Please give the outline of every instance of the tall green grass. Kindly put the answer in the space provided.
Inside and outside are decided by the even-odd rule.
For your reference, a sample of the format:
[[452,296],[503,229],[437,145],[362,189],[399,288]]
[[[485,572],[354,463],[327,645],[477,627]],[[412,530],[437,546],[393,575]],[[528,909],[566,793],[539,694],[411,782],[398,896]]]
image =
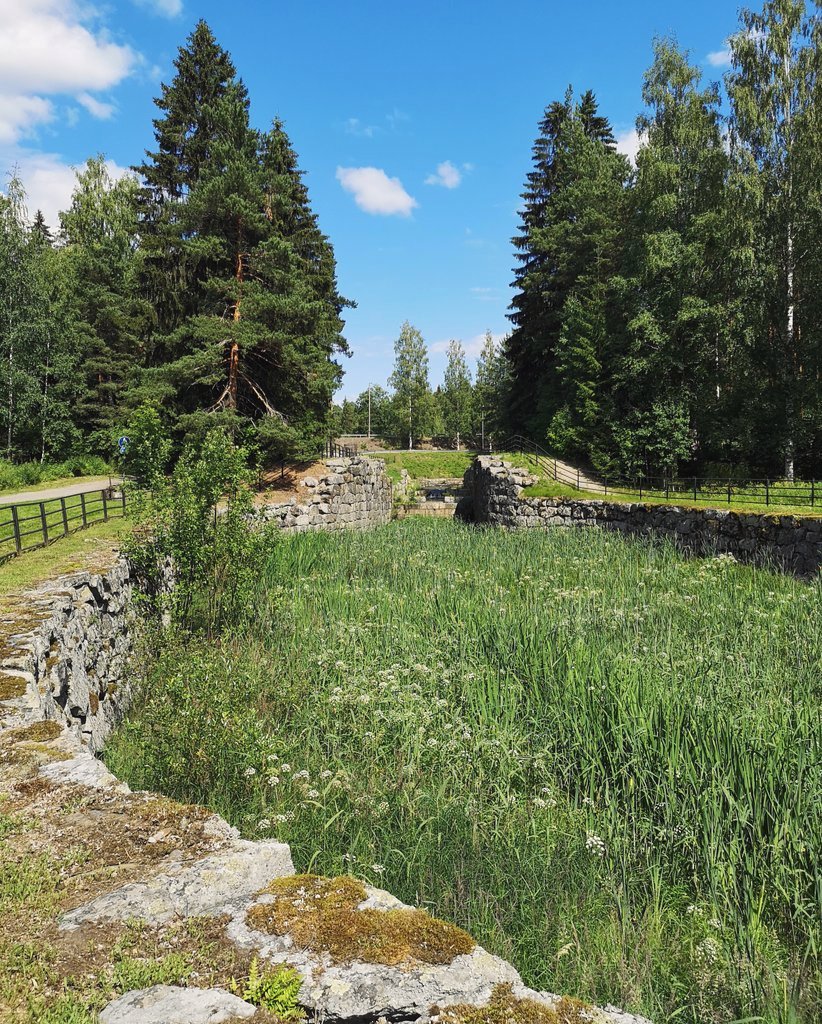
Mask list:
[[211,804],[250,835],[276,835],[291,843],[298,869],[361,875],[468,928],[488,948],[513,960],[530,984],[644,1012],[658,1022],[758,1020],[809,1024],[822,1016],[819,963],[822,817],[820,589],[725,558],[686,561],[672,549],[594,531],[496,532],[436,521],[409,520],[366,533],[281,537],[262,568],[257,602],[246,629],[213,645],[181,640],[151,669],[141,701],[106,753],[108,762],[132,784]]

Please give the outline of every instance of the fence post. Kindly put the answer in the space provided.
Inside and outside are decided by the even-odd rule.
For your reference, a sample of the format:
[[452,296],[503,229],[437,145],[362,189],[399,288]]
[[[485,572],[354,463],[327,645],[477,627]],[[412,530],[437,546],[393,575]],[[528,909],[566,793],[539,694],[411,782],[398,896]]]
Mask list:
[[695,476],[693,479],[693,499],[696,504],[697,501],[697,479]]
[[732,489],[731,486],[731,479],[729,476],[727,483],[727,491],[728,503],[730,506],[731,500]]
[[765,482],[766,488],[766,506],[770,505],[769,504],[769,480],[767,477]]
[[108,522],[108,509],[107,494],[106,489],[102,489],[101,492],[103,508],[103,520]]
[[68,534],[68,524],[67,511],[65,497],[61,497],[60,500],[62,517],[64,529],[64,536]]
[[125,486],[124,483],[121,487],[121,493],[122,513],[124,517],[126,508],[126,499]]
[[577,470],[577,490],[580,490],[580,471],[578,467]]
[[811,507],[814,507],[815,501],[815,480],[811,479]]
[[18,555],[21,553],[22,547],[17,505],[13,505],[11,508],[14,537],[16,551]]
[[639,481],[639,496],[640,502],[642,499],[642,479],[640,476]]
[[665,487],[665,497],[666,503],[669,499],[669,478],[665,477],[664,479]]
[[41,501],[39,504],[41,522],[44,544],[48,545],[48,531],[47,520],[45,510],[45,503]]
[[607,480],[607,475],[604,479],[604,493],[607,498],[608,489]]
[[80,492],[81,516],[83,528],[87,526],[87,517],[85,496],[85,492]]

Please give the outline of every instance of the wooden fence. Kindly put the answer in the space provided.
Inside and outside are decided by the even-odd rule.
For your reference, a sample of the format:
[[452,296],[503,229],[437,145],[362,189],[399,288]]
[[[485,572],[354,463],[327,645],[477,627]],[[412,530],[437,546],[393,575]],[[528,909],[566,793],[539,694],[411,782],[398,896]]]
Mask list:
[[97,490],[87,491],[52,499],[0,506],[0,561],[19,555],[24,552],[48,545],[57,539],[95,523],[124,516],[126,505],[126,491],[121,485]]

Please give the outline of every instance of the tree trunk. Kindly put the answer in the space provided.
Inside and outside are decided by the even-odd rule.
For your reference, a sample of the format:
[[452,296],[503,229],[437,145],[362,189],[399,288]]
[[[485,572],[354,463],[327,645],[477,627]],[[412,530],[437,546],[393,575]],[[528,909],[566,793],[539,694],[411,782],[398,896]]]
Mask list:
[[[237,410],[238,400],[239,361],[240,356],[239,344],[235,336],[232,340],[229,355],[228,380],[228,407],[233,410]],[[242,229],[238,226],[238,247],[235,272],[235,279],[237,283],[237,296],[233,312],[233,322],[236,326],[240,319],[241,291],[243,279],[242,244]]]
[[13,384],[13,358],[14,348],[12,342],[9,348],[9,369],[8,378],[9,386],[8,409],[7,449],[7,458],[11,459],[12,437],[12,428],[14,401]]

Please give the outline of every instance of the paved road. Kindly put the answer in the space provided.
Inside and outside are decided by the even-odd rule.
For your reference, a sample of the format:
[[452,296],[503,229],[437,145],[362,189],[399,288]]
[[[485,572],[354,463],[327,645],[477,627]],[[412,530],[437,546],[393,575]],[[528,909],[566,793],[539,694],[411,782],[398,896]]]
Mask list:
[[0,506],[36,501],[46,501],[74,495],[84,492],[99,491],[111,483],[121,483],[121,478],[117,476],[105,476],[85,479],[72,484],[26,492],[10,493],[0,493]]

